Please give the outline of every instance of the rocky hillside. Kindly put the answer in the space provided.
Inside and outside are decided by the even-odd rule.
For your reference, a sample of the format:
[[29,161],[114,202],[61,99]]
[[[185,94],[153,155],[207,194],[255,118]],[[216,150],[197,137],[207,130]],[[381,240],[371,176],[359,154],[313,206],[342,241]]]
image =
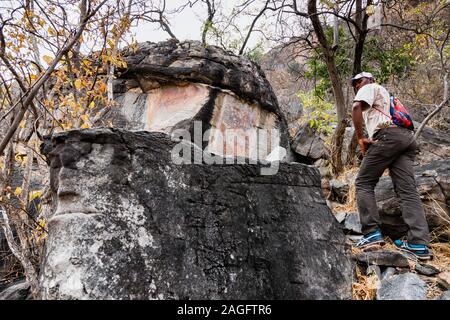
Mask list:
[[[39,298],[47,299],[353,299],[449,299],[450,248],[449,244],[450,166],[450,138],[440,130],[427,128],[420,139],[421,151],[417,161],[416,180],[433,234],[434,261],[420,264],[388,244],[382,251],[365,253],[350,248],[362,235],[354,197],[354,184],[357,168],[350,168],[339,177],[330,180],[324,165],[328,156],[325,137],[297,122],[301,107],[295,94],[298,89],[309,84],[287,69],[290,51],[274,52],[262,62],[265,71],[251,61],[212,46],[203,47],[198,41],[167,41],[160,43],[141,43],[136,51],[129,49],[122,52],[128,68],[119,70],[115,84],[116,105],[107,116],[114,127],[67,131],[52,135],[41,148],[49,165],[51,210],[45,211],[48,233],[39,272]],[[400,212],[400,207],[388,175],[380,180],[376,193],[385,235],[395,240],[406,231]],[[30,299],[28,283],[20,281],[10,286],[0,288],[0,299]],[[264,139],[257,133],[277,130],[279,138]],[[350,141],[353,129],[347,128],[346,141]],[[234,133],[229,140],[223,139],[229,131]],[[200,124],[200,140],[196,133]]]

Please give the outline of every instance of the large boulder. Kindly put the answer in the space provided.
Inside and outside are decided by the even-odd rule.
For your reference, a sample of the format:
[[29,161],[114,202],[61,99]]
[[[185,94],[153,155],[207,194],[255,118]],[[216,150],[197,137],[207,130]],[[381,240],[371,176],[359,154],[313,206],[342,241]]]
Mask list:
[[350,251],[341,228],[328,208],[321,194],[319,172],[308,165],[279,163],[276,174],[261,175],[263,169],[275,163],[243,164],[176,164],[171,155],[178,146],[189,147],[195,157],[206,155],[191,143],[171,140],[167,135],[160,133],[122,131],[117,129],[89,129],[59,133],[53,137],[54,148],[49,155],[51,162],[51,185],[58,198],[55,211],[48,221],[48,237],[39,277],[42,299],[351,299],[352,267]]
[[299,129],[296,135],[292,140],[291,147],[293,151],[303,159],[313,162],[319,159],[328,157],[327,154],[328,154],[327,150],[325,146],[325,139],[324,135],[320,133],[313,127],[311,128],[308,123],[304,123]]
[[[275,94],[260,67],[244,57],[235,55],[215,46],[204,46],[198,41],[187,41],[181,42],[171,40],[158,43],[146,42],[139,44],[137,48],[128,48],[121,53],[128,66],[120,70],[114,86],[115,97],[118,107],[113,109],[109,117],[114,127],[132,130],[142,130],[162,132],[170,134],[182,130],[189,130],[193,142],[209,152],[221,155],[240,156],[257,159],[264,159],[279,145],[287,150],[287,157],[289,161],[290,153],[286,120],[280,111]],[[266,132],[270,139],[262,139],[255,137],[262,131]]]

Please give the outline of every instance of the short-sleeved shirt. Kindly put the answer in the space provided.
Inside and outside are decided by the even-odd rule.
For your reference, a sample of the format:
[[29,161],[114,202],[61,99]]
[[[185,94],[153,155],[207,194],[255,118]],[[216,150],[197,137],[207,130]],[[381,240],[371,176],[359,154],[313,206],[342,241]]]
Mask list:
[[370,106],[363,108],[363,117],[369,137],[372,139],[374,134],[380,129],[384,127],[392,124],[391,118],[389,117],[390,113],[390,96],[388,91],[382,86],[375,83],[371,83],[361,87],[354,98],[354,101],[364,101]]

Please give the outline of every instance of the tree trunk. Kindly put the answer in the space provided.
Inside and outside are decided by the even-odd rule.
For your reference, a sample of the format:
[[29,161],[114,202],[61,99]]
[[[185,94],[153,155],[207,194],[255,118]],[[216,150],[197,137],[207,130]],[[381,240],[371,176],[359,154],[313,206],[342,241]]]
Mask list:
[[331,158],[332,172],[336,175],[340,173],[343,169],[342,158],[343,137],[345,132],[345,128],[347,125],[347,116],[344,93],[343,94],[342,83],[336,65],[334,52],[328,43],[321,23],[317,14],[317,7],[316,0],[308,0],[308,13],[321,48],[323,52],[324,57],[332,87],[336,108],[338,124],[334,132],[332,139],[332,153]]
[[[368,30],[367,29],[367,23],[369,16],[364,12],[363,14],[361,0],[356,0],[356,22],[359,29],[356,30],[357,36],[357,40],[355,46],[354,53],[353,72],[353,76],[361,72],[362,72],[362,60],[363,50]],[[372,5],[372,0],[367,0],[367,6]]]
[[356,154],[356,150],[358,146],[358,141],[356,133],[356,131],[355,131],[352,136],[351,140],[348,146],[347,153],[347,157],[345,163],[347,165],[354,165],[355,163]]

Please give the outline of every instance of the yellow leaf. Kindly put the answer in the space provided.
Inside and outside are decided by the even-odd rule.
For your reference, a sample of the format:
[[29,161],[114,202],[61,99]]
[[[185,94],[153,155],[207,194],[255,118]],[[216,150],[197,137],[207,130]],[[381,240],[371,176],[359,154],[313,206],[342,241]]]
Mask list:
[[17,187],[14,192],[14,195],[19,196],[22,192],[22,188],[21,187]]
[[78,91],[79,90],[82,88],[82,83],[81,79],[76,79],[75,82],[75,87]]
[[30,192],[29,193],[29,201],[31,201],[37,198],[40,198],[41,196],[41,191],[37,190],[35,190]]
[[49,27],[48,28],[47,30],[48,32],[51,36],[55,36],[57,34],[55,30],[53,28]]
[[95,107],[95,103],[93,100],[89,105],[89,109],[93,109]]
[[25,121],[21,121],[19,125],[21,129],[22,127],[22,130],[25,126]]
[[82,114],[80,118],[85,122],[88,122],[89,120],[89,116],[87,114],[83,114],[83,116]]
[[43,59],[49,66],[52,62],[53,60],[53,58],[51,56],[45,55],[44,54]]
[[366,13],[368,16],[372,16],[375,12],[375,7],[374,5],[370,5],[369,6],[368,5],[366,9]]
[[84,124],[80,126],[80,128],[85,129],[90,128],[90,126],[86,123],[84,123]]

